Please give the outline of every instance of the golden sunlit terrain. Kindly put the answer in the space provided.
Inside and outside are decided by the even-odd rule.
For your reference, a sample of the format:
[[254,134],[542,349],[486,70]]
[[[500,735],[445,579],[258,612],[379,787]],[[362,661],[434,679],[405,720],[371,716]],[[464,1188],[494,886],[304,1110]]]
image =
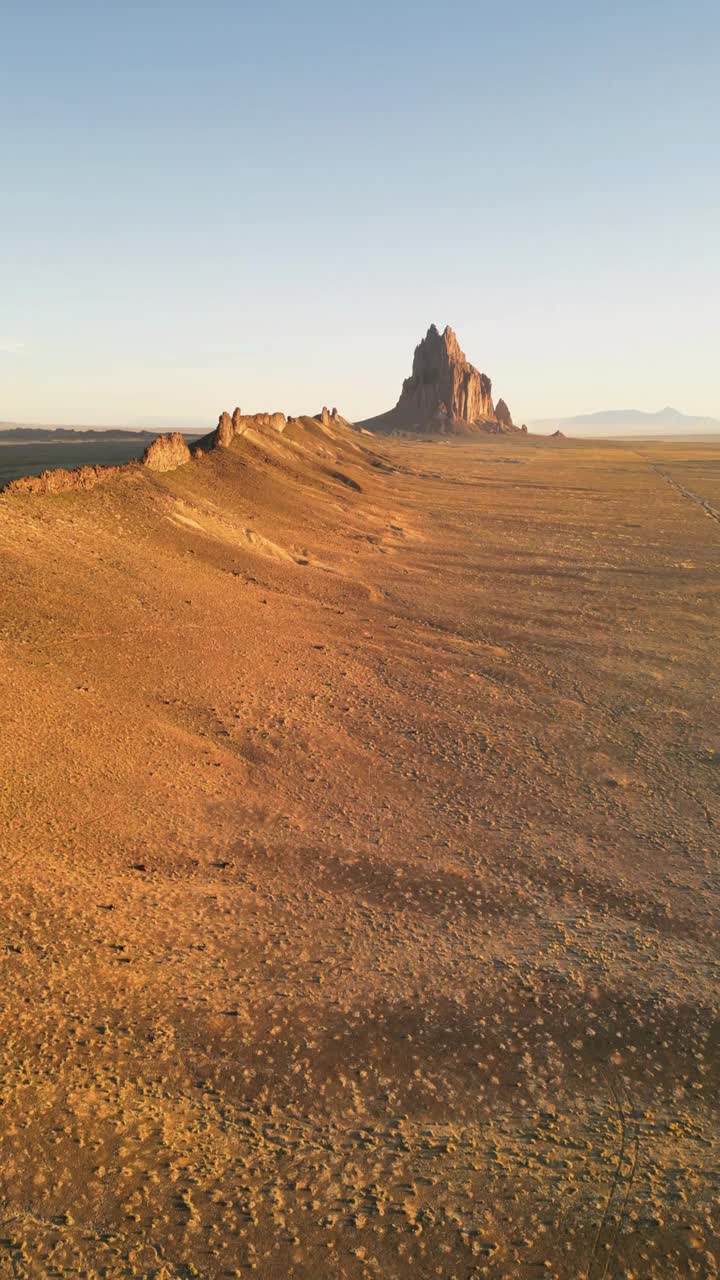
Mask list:
[[621,444],[508,436],[446,443],[373,438],[308,420],[246,436],[164,474],[134,468],[86,492],[0,495],[0,665],[3,1032],[0,1042],[0,1280],[185,1280],[233,1277],[429,1280],[715,1276],[720,1264],[718,894],[720,444]]

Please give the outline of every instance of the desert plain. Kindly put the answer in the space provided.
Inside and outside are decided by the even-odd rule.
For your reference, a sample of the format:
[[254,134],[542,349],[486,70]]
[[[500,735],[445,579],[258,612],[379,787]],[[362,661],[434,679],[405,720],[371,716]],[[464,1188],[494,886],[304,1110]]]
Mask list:
[[87,492],[0,495],[0,705],[3,1024],[0,1046],[0,1278],[105,1280],[450,1278],[713,1277],[720,1266],[718,877],[720,444],[605,443],[511,437],[445,443],[372,438],[339,426],[331,436],[308,419],[283,433],[243,438],[163,475],[133,470]]

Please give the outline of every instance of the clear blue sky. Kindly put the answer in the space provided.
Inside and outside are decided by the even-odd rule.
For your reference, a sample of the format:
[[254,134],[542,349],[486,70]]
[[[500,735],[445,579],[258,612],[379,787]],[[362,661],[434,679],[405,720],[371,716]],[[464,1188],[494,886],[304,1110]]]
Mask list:
[[720,7],[715,0],[471,0],[199,1],[5,0],[3,14],[0,240],[0,419],[91,423],[210,422],[222,408],[316,411],[325,400],[358,419],[394,404],[417,341],[431,322],[453,325],[470,359],[488,374],[519,420],[612,407],[658,408],[668,402],[687,412],[720,414],[718,359],[720,279]]

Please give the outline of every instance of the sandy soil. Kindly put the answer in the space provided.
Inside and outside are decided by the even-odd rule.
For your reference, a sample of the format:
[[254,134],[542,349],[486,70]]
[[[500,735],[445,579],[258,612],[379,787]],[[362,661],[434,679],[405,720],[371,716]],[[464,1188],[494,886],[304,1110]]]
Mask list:
[[720,507],[720,448],[502,440],[456,445],[382,441],[365,457],[348,432],[332,442],[310,428],[243,441],[167,475],[135,474],[86,494],[0,499],[0,721],[3,1013],[0,1047],[0,1278],[367,1277],[710,1277],[718,1271],[718,785],[720,761],[718,611],[720,524],[701,502]]

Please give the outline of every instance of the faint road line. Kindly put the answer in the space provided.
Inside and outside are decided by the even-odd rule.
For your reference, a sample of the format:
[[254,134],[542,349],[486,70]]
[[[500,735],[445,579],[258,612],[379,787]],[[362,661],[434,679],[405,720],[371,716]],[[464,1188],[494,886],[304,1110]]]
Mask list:
[[653,470],[657,475],[665,480],[678,491],[681,495],[690,500],[702,508],[711,518],[720,524],[720,511],[716,508],[707,500],[696,494],[688,489],[679,482],[663,471],[656,464],[651,464]]

